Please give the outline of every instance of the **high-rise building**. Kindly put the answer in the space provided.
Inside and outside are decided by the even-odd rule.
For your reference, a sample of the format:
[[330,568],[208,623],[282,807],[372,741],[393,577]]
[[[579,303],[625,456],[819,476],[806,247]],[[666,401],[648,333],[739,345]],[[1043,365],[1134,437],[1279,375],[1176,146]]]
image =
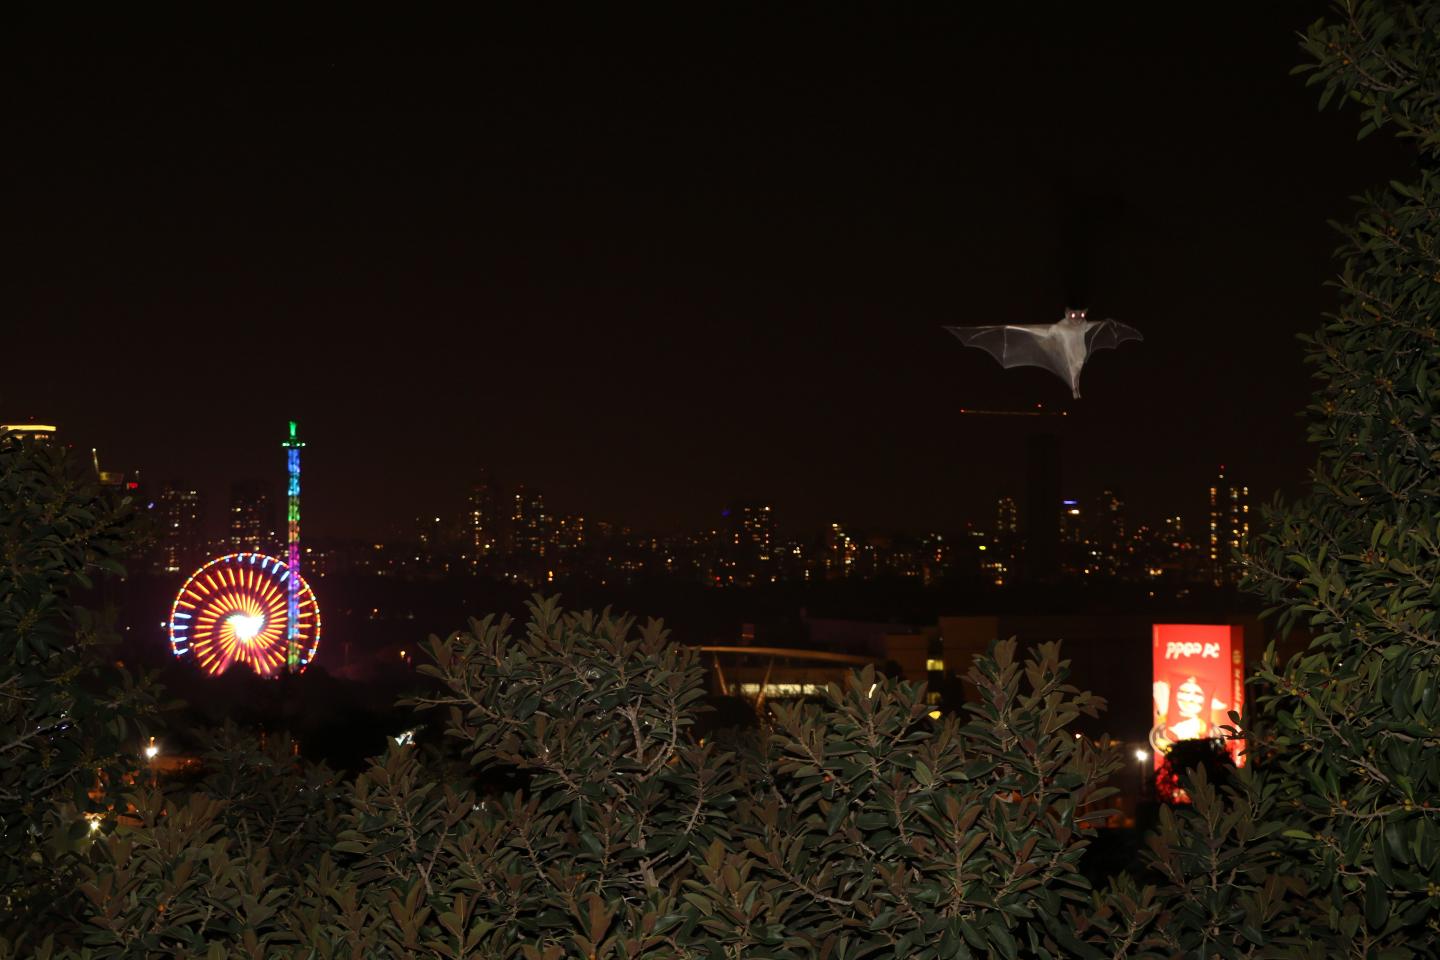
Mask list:
[[554,561],[547,568],[547,578],[553,573],[570,575],[576,573],[580,567],[586,542],[585,518],[580,515],[566,514],[556,517],[550,525],[550,558]]
[[484,572],[491,568],[500,551],[500,516],[496,491],[487,472],[482,470],[480,476],[471,486],[465,525],[467,533],[467,558],[472,572]]
[[859,544],[845,532],[839,523],[831,523],[825,534],[822,551],[823,574],[825,579],[838,579],[857,575],[860,556]]
[[997,498],[995,537],[997,541],[1018,536],[1019,530],[1017,502],[1009,495]]
[[532,583],[538,583],[544,574],[549,537],[550,518],[545,511],[544,495],[519,483],[512,497],[511,519],[511,573],[520,579]]
[[772,582],[777,579],[775,514],[771,505],[760,503],[745,503],[729,511],[731,563],[736,584],[753,585]]
[[1090,547],[1091,567],[1097,575],[1113,577],[1129,572],[1129,544],[1126,532],[1124,502],[1114,490],[1106,489],[1101,492],[1094,505],[1088,526]]
[[276,545],[276,538],[273,505],[265,484],[257,479],[232,484],[231,491],[230,511],[228,517],[228,545],[231,550],[266,553],[274,552]]
[[167,484],[158,497],[155,508],[159,523],[157,568],[163,572],[188,573],[197,568],[206,558],[206,544],[203,525],[203,503],[199,491]]
[[1217,476],[1209,488],[1209,556],[1213,585],[1218,586],[1237,583],[1242,572],[1237,554],[1247,549],[1249,534],[1249,517],[1248,486],[1237,484],[1227,478],[1224,465],[1221,465]]
[[997,586],[1002,585],[1013,578],[1019,562],[1022,542],[1018,508],[1014,498],[1005,494],[997,499],[995,529],[990,541],[985,547],[979,565],[981,572]]

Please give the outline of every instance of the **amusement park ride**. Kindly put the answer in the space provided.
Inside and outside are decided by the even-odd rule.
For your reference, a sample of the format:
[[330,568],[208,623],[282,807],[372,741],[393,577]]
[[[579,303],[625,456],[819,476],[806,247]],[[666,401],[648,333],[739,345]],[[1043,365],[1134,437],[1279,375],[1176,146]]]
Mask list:
[[298,439],[296,422],[290,421],[288,438],[282,444],[287,452],[288,488],[288,549],[285,561],[257,552],[230,553],[208,561],[185,582],[175,600],[169,623],[169,641],[176,657],[192,659],[206,672],[217,675],[240,663],[265,677],[303,672],[316,655],[321,629],[319,609],[313,591],[300,574],[299,537],[300,451],[305,444]]

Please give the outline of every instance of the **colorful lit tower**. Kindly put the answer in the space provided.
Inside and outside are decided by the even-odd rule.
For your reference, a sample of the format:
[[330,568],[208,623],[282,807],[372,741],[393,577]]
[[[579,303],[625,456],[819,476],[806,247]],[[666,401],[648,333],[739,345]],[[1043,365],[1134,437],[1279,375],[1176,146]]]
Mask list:
[[301,667],[299,608],[302,585],[300,577],[299,516],[300,474],[300,450],[306,445],[297,439],[297,423],[289,420],[289,435],[282,445],[287,451],[288,493],[287,523],[288,529],[287,575],[286,579],[287,597],[286,657],[288,672],[298,672]]

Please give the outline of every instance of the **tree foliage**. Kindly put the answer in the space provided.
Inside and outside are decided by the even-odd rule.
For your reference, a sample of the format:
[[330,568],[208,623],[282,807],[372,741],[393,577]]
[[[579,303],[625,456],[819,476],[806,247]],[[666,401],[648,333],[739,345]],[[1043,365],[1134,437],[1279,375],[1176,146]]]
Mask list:
[[1310,413],[1310,439],[1320,448],[1312,495],[1274,514],[1273,531],[1257,560],[1254,583],[1280,606],[1286,624],[1302,624],[1315,635],[1307,652],[1282,664],[1269,654],[1260,675],[1273,692],[1261,704],[1273,729],[1276,775],[1284,785],[1290,854],[1304,863],[1313,890],[1306,930],[1326,932],[1336,953],[1400,953],[1440,937],[1440,705],[1440,645],[1435,614],[1440,598],[1440,234],[1440,183],[1435,165],[1440,144],[1440,10],[1433,5],[1345,4],[1334,21],[1313,26],[1305,41],[1322,95],[1361,109],[1362,134],[1389,128],[1416,147],[1416,170],[1367,196],[1357,220],[1343,230],[1338,310],[1308,342],[1319,385]]
[[[790,931],[803,945],[782,956],[809,956],[816,946],[834,958],[889,954],[918,957],[1063,955],[1077,945],[1066,915],[1066,906],[1088,900],[1088,886],[1077,870],[1088,830],[1105,818],[1103,779],[1117,767],[1116,752],[1064,733],[1078,715],[1095,715],[1104,702],[1069,686],[1057,644],[1044,645],[1027,662],[1018,661],[1014,640],[1002,643],[969,673],[981,699],[967,706],[968,718],[931,719],[922,687],[886,683],[870,668],[851,674],[843,688],[831,687],[820,704],[777,705],[763,779],[751,787],[739,821],[744,850],[730,856],[763,894],[768,924]],[[706,878],[706,909],[717,929],[741,929],[753,919],[747,912],[750,885],[729,883]]]
[[42,918],[67,909],[73,892],[73,854],[90,830],[86,817],[113,817],[118,789],[135,766],[140,722],[153,706],[151,693],[105,655],[114,638],[105,616],[82,607],[77,601],[93,588],[96,575],[123,572],[120,562],[135,530],[130,503],[101,495],[93,476],[65,450],[0,431],[0,889],[6,909],[0,913],[0,934],[17,934],[5,918]]
[[1308,434],[1320,453],[1309,496],[1268,510],[1268,531],[1248,559],[1247,585],[1267,597],[1282,626],[1309,631],[1308,649],[1282,662],[1272,646],[1259,668],[1246,731],[1251,765],[1220,792],[1198,778],[1193,811],[1167,812],[1151,842],[1165,911],[1151,923],[1162,956],[1426,956],[1440,937],[1440,707],[1436,609],[1440,599],[1440,232],[1440,187],[1435,162],[1440,144],[1440,6],[1346,1],[1305,34],[1309,81],[1321,88],[1321,102],[1356,106],[1362,114],[1361,136],[1388,129],[1416,147],[1416,168],[1365,197],[1354,223],[1340,228],[1339,308],[1306,342],[1317,381]]
[[1092,895],[1077,868],[1115,762],[1113,752],[1067,733],[1067,723],[1103,705],[1066,684],[1067,665],[1053,644],[1022,661],[1012,640],[977,664],[970,677],[984,696],[967,719],[932,719],[923,689],[862,670],[812,704],[780,706],[769,728],[729,739],[730,750],[688,735],[702,704],[703,676],[695,652],[672,642],[657,621],[638,628],[629,617],[563,611],[554,600],[537,600],[524,627],[491,617],[429,645],[431,689],[411,702],[422,711],[443,710],[448,735],[473,772],[457,774],[442,752],[397,742],[350,784],[303,763],[281,739],[260,746],[232,729],[219,731],[207,751],[205,777],[157,791],[142,779],[125,799],[129,815],[102,829],[77,863],[75,917],[38,945],[40,956],[112,958],[150,956],[612,958],[667,957],[1064,956],[1084,947],[1072,929]]

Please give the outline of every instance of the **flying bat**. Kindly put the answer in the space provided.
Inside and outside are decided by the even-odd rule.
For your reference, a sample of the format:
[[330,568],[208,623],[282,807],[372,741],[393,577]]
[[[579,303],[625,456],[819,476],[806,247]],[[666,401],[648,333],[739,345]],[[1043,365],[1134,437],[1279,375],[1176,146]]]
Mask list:
[[979,348],[992,355],[1005,368],[1033,366],[1048,370],[1071,386],[1075,398],[1080,398],[1079,381],[1082,368],[1094,350],[1117,347],[1128,340],[1143,341],[1138,330],[1114,320],[1089,321],[1084,310],[1067,309],[1063,318],[1055,324],[968,326],[946,326],[966,346]]

